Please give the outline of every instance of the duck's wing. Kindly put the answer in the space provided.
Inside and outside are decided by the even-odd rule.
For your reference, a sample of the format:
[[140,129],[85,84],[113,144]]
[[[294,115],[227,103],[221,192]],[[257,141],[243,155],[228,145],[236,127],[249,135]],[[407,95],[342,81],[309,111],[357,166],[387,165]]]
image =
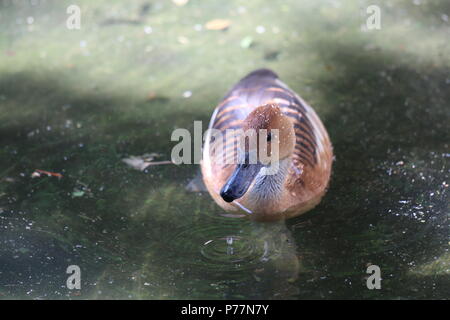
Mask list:
[[216,108],[214,117],[212,120],[212,128],[223,130],[240,128],[243,121],[253,109],[261,105],[264,105],[266,100],[270,100],[274,97],[272,93],[266,91],[265,89],[271,87],[278,77],[273,71],[266,69],[260,69],[252,72],[238,82],[227,94]]

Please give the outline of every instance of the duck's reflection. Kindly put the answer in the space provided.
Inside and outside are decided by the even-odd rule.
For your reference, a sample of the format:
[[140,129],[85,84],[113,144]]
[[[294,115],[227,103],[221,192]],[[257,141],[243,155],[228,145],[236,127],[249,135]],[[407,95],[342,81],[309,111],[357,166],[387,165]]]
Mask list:
[[[251,268],[246,268],[248,277],[240,278],[245,281],[235,283],[235,285],[229,286],[228,298],[242,296],[253,299],[285,299],[294,298],[298,293],[298,286],[294,285],[297,279],[301,268],[301,264],[297,254],[297,248],[291,232],[283,221],[269,224],[251,223],[241,231],[246,234],[246,241],[251,242],[254,250],[258,253],[258,259],[251,262]],[[228,254],[232,254],[236,251],[229,239],[228,242]]]

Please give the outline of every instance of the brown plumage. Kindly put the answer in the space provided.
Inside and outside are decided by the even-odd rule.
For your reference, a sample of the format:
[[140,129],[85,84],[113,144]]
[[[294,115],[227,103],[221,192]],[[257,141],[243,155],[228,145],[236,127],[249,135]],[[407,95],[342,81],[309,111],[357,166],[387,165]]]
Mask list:
[[[223,133],[224,138],[221,142],[210,134],[205,141],[203,159],[201,165],[204,182],[209,192],[217,203],[227,211],[245,215],[256,220],[275,220],[292,217],[305,212],[319,203],[327,188],[331,171],[333,154],[331,144],[326,130],[314,110],[294,92],[281,82],[273,71],[266,69],[260,69],[249,74],[235,85],[216,108],[210,122],[209,129],[215,129]],[[258,144],[254,149],[247,144],[243,144],[239,132],[233,136],[226,136],[226,129],[254,129],[258,133],[273,129],[279,130],[279,153],[275,155],[279,161],[279,171],[274,175],[264,175],[266,168],[258,157],[258,165],[238,165],[241,151],[247,155],[260,152]],[[267,155],[274,154],[273,142],[268,134]],[[223,148],[219,145],[223,140]]]

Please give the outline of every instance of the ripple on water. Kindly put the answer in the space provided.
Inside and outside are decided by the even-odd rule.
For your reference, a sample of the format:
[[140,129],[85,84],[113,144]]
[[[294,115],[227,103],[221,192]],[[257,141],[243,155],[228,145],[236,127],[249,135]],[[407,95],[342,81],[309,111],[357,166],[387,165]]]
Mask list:
[[267,237],[267,233],[262,233],[254,228],[250,222],[246,221],[217,217],[220,221],[204,222],[193,227],[185,228],[176,234],[171,240],[182,263],[186,265],[195,265],[197,270],[220,272],[236,272],[248,270],[253,270],[259,267],[264,263],[270,260],[272,255],[276,252],[274,243]]
[[219,269],[230,268],[237,271],[254,267],[262,262],[266,262],[268,253],[267,248],[267,243],[265,240],[262,246],[257,242],[252,239],[245,237],[233,235],[229,235],[225,237],[216,237],[205,242],[199,249],[205,263],[208,263],[209,267],[215,267]]

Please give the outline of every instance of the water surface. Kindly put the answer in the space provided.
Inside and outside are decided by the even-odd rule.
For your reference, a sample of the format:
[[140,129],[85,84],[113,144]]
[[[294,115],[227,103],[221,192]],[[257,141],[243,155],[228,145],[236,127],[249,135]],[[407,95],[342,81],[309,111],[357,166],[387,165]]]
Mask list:
[[[333,299],[340,298],[401,299],[449,299],[450,269],[449,240],[450,127],[450,4],[446,1],[208,1],[192,0],[180,7],[169,1],[77,1],[81,9],[81,30],[67,30],[65,22],[70,1],[2,1],[0,10],[0,297],[18,299],[202,299]],[[159,153],[157,160],[168,160],[175,142],[169,140],[174,128],[193,129],[193,120],[202,120],[205,128],[215,105],[239,78],[258,67],[269,67],[316,109],[328,130],[336,155],[330,189],[319,206],[303,216],[280,223],[264,224],[225,217],[208,194],[187,192],[185,187],[199,169],[196,165],[154,166],[140,173],[121,162],[132,154]],[[365,26],[368,5],[377,3],[381,9],[381,29],[369,31]],[[79,265],[82,273],[82,290],[68,290],[66,284],[68,265]],[[382,289],[366,289],[367,267],[373,263],[382,269]],[[206,30],[205,23],[218,18],[232,22],[226,31]],[[60,173],[63,177],[31,177],[36,169]]]

